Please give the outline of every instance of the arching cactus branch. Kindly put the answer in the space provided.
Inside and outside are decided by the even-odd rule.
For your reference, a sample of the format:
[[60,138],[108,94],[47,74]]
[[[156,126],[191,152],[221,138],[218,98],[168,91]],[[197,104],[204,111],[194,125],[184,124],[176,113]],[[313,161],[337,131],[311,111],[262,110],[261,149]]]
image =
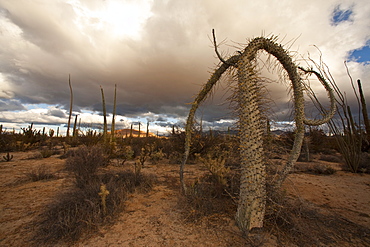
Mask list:
[[236,220],[239,227],[243,232],[247,232],[253,228],[259,228],[263,226],[263,220],[265,212],[266,196],[265,182],[266,178],[265,169],[263,159],[261,112],[259,108],[259,101],[260,89],[258,85],[259,79],[256,72],[256,57],[259,50],[264,50],[275,57],[283,67],[287,73],[292,84],[295,115],[294,116],[296,127],[294,143],[289,158],[280,175],[274,182],[276,188],[280,187],[299,156],[305,131],[304,124],[316,125],[329,120],[335,110],[333,93],[329,85],[320,77],[316,74],[328,92],[331,100],[331,109],[327,115],[323,119],[314,121],[305,119],[304,110],[303,84],[297,68],[286,50],[280,45],[276,43],[271,39],[261,37],[251,40],[247,46],[241,54],[233,56],[225,61],[221,57],[218,52],[215,36],[213,36],[216,54],[223,63],[215,71],[199,93],[193,103],[187,120],[186,127],[185,150],[183,162],[180,166],[180,179],[183,191],[186,192],[186,188],[183,175],[185,165],[190,152],[191,130],[194,120],[195,113],[199,105],[203,101],[224,72],[231,66],[237,67],[238,73],[238,107],[239,113],[241,173],[241,183],[238,209],[236,215]]
[[184,180],[183,174],[185,165],[187,161],[190,152],[191,134],[191,129],[193,125],[196,111],[201,103],[205,100],[207,96],[211,91],[213,87],[218,81],[222,75],[231,65],[236,63],[239,59],[239,54],[231,57],[217,69],[215,71],[207,82],[203,87],[193,102],[188,116],[186,125],[185,130],[186,134],[185,139],[185,151],[183,161],[180,166],[180,181],[184,194],[186,191],[186,186]]
[[304,119],[304,124],[312,126],[317,126],[328,122],[335,114],[337,108],[336,107],[334,92],[334,91],[328,83],[323,77],[321,74],[311,69],[305,69],[301,67],[297,67],[304,72],[309,74],[311,73],[315,74],[326,90],[328,94],[328,96],[330,100],[330,110],[322,119],[316,120]]

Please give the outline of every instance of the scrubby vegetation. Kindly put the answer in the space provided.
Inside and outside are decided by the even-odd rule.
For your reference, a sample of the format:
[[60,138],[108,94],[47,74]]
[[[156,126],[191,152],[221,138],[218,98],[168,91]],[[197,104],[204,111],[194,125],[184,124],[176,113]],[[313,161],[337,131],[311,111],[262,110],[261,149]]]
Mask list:
[[[37,155],[42,161],[51,157],[59,157],[64,160],[67,174],[72,180],[66,190],[59,192],[35,219],[31,224],[34,230],[33,241],[35,245],[51,245],[72,243],[92,236],[103,226],[113,224],[120,213],[125,213],[125,204],[131,193],[149,191],[156,182],[155,176],[145,172],[147,167],[168,164],[180,164],[183,152],[184,133],[177,129],[166,138],[144,137],[116,138],[114,142],[105,143],[99,134],[78,136],[74,138],[47,136],[41,141],[28,146],[26,150],[33,149],[31,158]],[[201,128],[194,127],[193,144],[189,157],[189,164],[197,167],[201,172],[187,182],[188,191],[185,195],[178,194],[178,204],[182,211],[183,219],[187,222],[197,223],[210,220],[214,221],[222,217],[233,219],[238,202],[240,182],[238,140],[236,136],[220,132],[200,132]],[[331,234],[337,226],[345,233],[340,239],[351,238],[358,234],[366,234],[368,230],[346,221],[333,215],[323,215],[318,208],[300,199],[289,197],[282,191],[275,191],[268,184],[265,226],[262,234],[274,234],[281,245],[292,243],[301,246],[315,245],[321,243],[330,244],[335,242]],[[324,162],[342,164],[343,170],[348,170],[339,153],[334,138],[326,135],[319,129],[312,129],[305,135],[309,141],[307,146],[302,146],[302,156],[309,148],[310,160],[297,164],[298,171],[320,176],[325,175],[330,176],[338,171]],[[265,166],[270,180],[279,172],[294,139],[294,133],[285,133],[278,135],[271,133],[263,139],[266,151]],[[43,165],[34,168],[25,174],[28,181],[48,181],[62,177],[47,166]],[[1,138],[24,143],[23,134],[1,132]],[[20,145],[9,142],[3,156],[24,150]],[[368,172],[369,164],[369,154],[363,151],[363,161],[360,165],[359,172]],[[254,238],[253,234],[245,239],[246,243],[257,245],[262,238]],[[175,190],[180,191],[178,180],[169,179]],[[317,230],[315,223],[322,225],[325,229]],[[9,164],[18,159],[15,155]],[[41,155],[43,151],[52,155]],[[24,138],[29,141],[30,136]]]
[[[80,238],[96,231],[100,226],[114,221],[114,217],[124,209],[124,205],[129,193],[136,191],[149,191],[155,182],[155,175],[148,175],[138,172],[127,171],[113,172],[102,168],[109,166],[109,156],[106,148],[101,145],[95,145],[93,146],[81,146],[70,152],[66,160],[66,168],[74,177],[74,186],[70,190],[56,196],[53,202],[45,209],[34,223],[37,229],[34,236],[33,241],[36,245],[50,245],[60,242],[64,243],[77,241]],[[40,169],[36,172],[32,172],[32,178],[37,179],[43,179],[41,174],[50,174]]]

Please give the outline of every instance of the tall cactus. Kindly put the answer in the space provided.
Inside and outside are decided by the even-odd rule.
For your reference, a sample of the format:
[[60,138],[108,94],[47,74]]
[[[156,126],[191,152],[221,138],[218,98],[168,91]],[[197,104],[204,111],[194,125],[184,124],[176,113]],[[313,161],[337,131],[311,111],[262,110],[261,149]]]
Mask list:
[[217,50],[216,39],[213,31],[215,51],[222,63],[215,71],[211,77],[201,90],[192,104],[187,121],[185,131],[186,131],[184,159],[180,167],[180,181],[182,186],[183,192],[186,192],[186,187],[183,175],[186,162],[190,152],[191,134],[191,129],[194,122],[195,113],[200,103],[203,102],[223,73],[231,66],[236,67],[238,72],[238,103],[241,169],[241,179],[239,203],[236,215],[236,220],[239,227],[243,232],[247,233],[253,228],[259,228],[263,226],[263,220],[265,212],[266,196],[265,179],[266,181],[265,167],[262,159],[263,155],[262,139],[263,129],[259,98],[261,95],[259,84],[259,79],[255,70],[257,61],[256,58],[258,50],[264,50],[275,57],[282,65],[286,71],[292,84],[295,113],[296,133],[294,144],[287,163],[275,183],[276,188],[280,187],[299,156],[304,135],[304,124],[313,125],[319,125],[330,119],[335,114],[335,101],[333,91],[323,78],[313,71],[303,71],[307,73],[314,73],[324,85],[328,92],[331,103],[331,109],[328,114],[319,120],[306,120],[304,114],[304,106],[303,87],[301,78],[298,72],[298,68],[294,63],[286,50],[272,39],[261,37],[251,40],[245,49],[239,55],[235,55],[226,60],[222,59]]
[[111,142],[114,141],[115,141],[115,124],[116,108],[116,104],[117,96],[116,98],[117,92],[117,84],[115,84],[114,97],[114,101],[112,117],[111,130]]
[[103,137],[105,144],[107,141],[107,124],[106,109],[106,105],[105,101],[104,92],[102,86],[100,86],[102,98],[103,115],[104,120],[103,133]]
[[362,86],[360,79],[357,80],[359,93],[360,94],[362,114],[363,114],[365,128],[367,137],[367,140],[370,144],[370,124],[367,110],[366,101],[363,93]]
[[69,74],[69,80],[70,96],[70,106],[69,115],[67,127],[67,131],[66,136],[69,137],[70,135],[69,130],[70,132],[70,123],[72,115],[73,101],[73,92],[71,84],[71,78]]

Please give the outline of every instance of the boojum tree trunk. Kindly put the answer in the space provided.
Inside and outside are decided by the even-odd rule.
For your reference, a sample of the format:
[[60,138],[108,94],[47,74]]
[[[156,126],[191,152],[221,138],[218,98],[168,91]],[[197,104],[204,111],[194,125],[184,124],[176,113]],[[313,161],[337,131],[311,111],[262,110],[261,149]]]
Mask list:
[[[300,153],[301,148],[304,135],[304,124],[313,125],[318,125],[326,122],[335,114],[335,101],[333,91],[323,78],[315,72],[315,74],[319,79],[327,90],[331,103],[331,108],[327,115],[318,120],[306,120],[304,114],[304,102],[302,81],[298,72],[298,68],[293,62],[291,58],[283,47],[272,40],[263,37],[252,39],[242,53],[238,55],[233,56],[226,60],[222,59],[217,51],[217,46],[214,36],[214,42],[216,53],[222,62],[221,66],[217,68],[211,77],[201,90],[192,104],[187,121],[186,127],[185,150],[183,162],[180,166],[180,180],[183,190],[186,194],[186,187],[183,174],[185,165],[190,152],[191,134],[191,128],[194,122],[195,113],[199,105],[203,101],[224,72],[231,66],[237,67],[238,83],[238,105],[240,145],[241,171],[241,180],[239,202],[236,217],[236,221],[239,227],[243,232],[248,233],[251,229],[263,227],[263,221],[265,213],[266,197],[266,175],[263,159],[262,134],[263,136],[261,111],[259,108],[259,98],[261,94],[258,83],[259,79],[256,73],[256,57],[259,50],[264,50],[275,57],[282,65],[292,83],[296,127],[294,144],[288,160],[281,173],[275,182],[275,189],[279,188],[292,168]],[[314,73],[313,71],[308,71],[301,69],[307,73]]]

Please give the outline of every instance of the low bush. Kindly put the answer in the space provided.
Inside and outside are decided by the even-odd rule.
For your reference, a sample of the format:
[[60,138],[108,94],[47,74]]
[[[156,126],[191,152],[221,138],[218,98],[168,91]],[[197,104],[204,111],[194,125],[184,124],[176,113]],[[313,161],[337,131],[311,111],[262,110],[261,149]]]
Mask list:
[[30,172],[26,173],[26,175],[30,180],[34,182],[42,180],[46,180],[53,179],[57,178],[57,176],[51,172],[49,168],[44,165],[41,165],[36,168],[32,169]]
[[41,158],[46,158],[51,157],[54,153],[54,151],[50,149],[46,148],[45,149],[41,149],[40,152],[41,156],[43,157]]
[[318,164],[314,166],[311,170],[313,173],[323,175],[331,175],[337,172],[336,171],[334,168],[333,168],[329,166],[321,164]]
[[[87,184],[82,188],[77,188],[59,195],[54,199],[52,204],[48,205],[45,210],[34,223],[36,230],[32,242],[38,246],[50,246],[58,244],[70,244],[85,236],[87,237],[101,226],[114,221],[116,215],[124,210],[124,203],[127,199],[127,195],[137,190],[141,192],[145,192],[151,189],[156,180],[156,176],[141,174],[137,177],[132,171],[124,171],[126,172],[100,174],[97,178]],[[109,193],[106,197],[103,202],[101,194],[101,187],[103,184]],[[103,211],[103,204],[105,205]]]
[[363,152],[360,159],[360,163],[359,166],[358,171],[364,173],[370,173],[370,154],[366,152]]
[[[282,191],[273,191],[268,188],[268,197],[264,225],[266,231],[276,236],[278,246],[343,246],[343,242],[348,243],[348,241],[355,243],[359,240],[364,243],[370,241],[370,229],[354,223],[327,211],[323,212],[322,208],[319,208],[313,204],[298,198],[293,198],[288,196]],[[337,232],[341,232],[341,234],[332,234]]]
[[334,155],[326,154],[322,154],[319,159],[324,161],[336,163],[340,163],[341,161],[340,157]]
[[75,180],[77,187],[82,188],[90,183],[95,183],[97,178],[96,173],[99,167],[106,167],[109,163],[109,156],[101,145],[89,146],[91,147],[82,146],[72,151],[66,161],[66,169],[74,174]]
[[179,204],[183,208],[185,209],[183,213],[186,220],[194,222],[211,215],[219,215],[223,214],[232,217],[236,210],[239,191],[240,183],[240,176],[238,172],[232,171],[227,174],[224,178],[226,182],[221,184],[213,174],[206,174],[187,186],[187,192],[184,196],[180,197]]

